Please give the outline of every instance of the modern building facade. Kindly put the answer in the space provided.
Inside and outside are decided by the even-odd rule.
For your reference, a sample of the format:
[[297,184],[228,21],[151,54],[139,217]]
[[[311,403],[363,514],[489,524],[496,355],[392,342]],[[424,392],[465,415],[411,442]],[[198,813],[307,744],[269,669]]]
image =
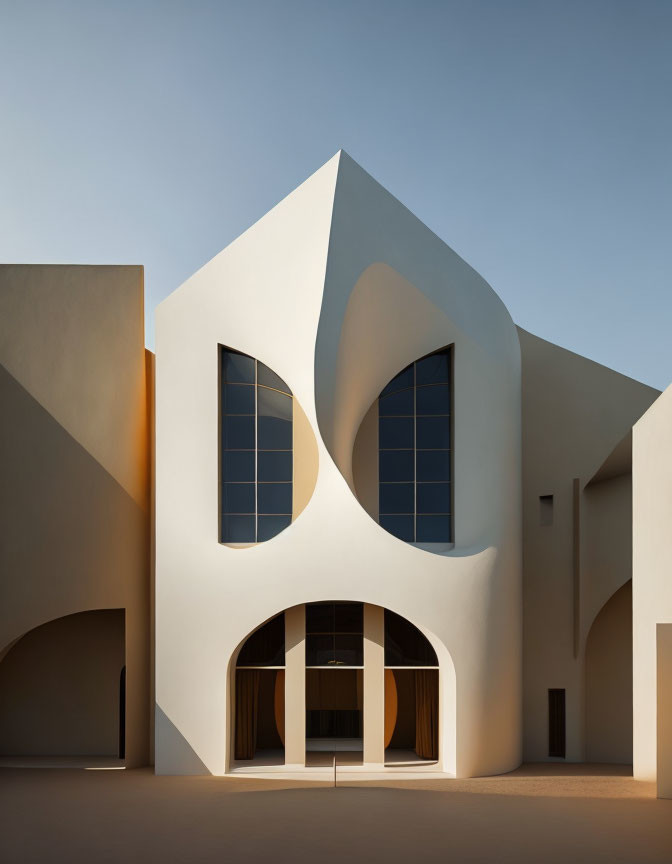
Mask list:
[[[307,772],[338,751],[353,771],[434,771],[464,777],[512,771],[524,759],[634,763],[635,775],[670,793],[672,596],[665,525],[671,490],[669,389],[664,394],[518,329],[498,296],[470,267],[342,151],[172,294],[156,310],[156,375],[142,345],[118,339],[118,327],[142,327],[141,270],[132,268],[5,268],[0,270],[0,302],[6,303],[3,367],[26,388],[14,358],[17,279],[59,306],[29,392],[68,430],[49,400],[80,366],[95,378],[95,367],[70,347],[92,324],[73,320],[73,307],[109,306],[94,326],[114,341],[113,353],[96,338],[85,350],[100,360],[111,389],[86,394],[74,413],[80,423],[94,422],[138,466],[138,542],[123,542],[128,527],[115,520],[81,541],[70,533],[60,568],[69,569],[81,543],[91,546],[81,582],[102,593],[126,579],[141,601],[137,641],[153,645],[136,693],[155,704],[155,725],[137,730],[159,773]],[[10,736],[35,706],[41,675],[23,649],[42,630],[34,656],[59,637],[61,579],[27,621],[7,606],[5,659],[0,663],[0,752],[39,752],[45,729],[22,744]],[[103,600],[80,597],[67,610],[110,618],[126,619],[125,655],[118,637],[106,656],[107,681],[126,679],[126,719],[116,716],[129,741],[131,645],[136,603],[109,589]],[[25,538],[3,567],[3,591],[42,578],[51,553],[47,544],[35,543],[30,560]],[[26,477],[30,460],[9,455],[17,486],[42,499],[44,490],[68,483],[60,460],[48,460],[48,471]],[[14,507],[14,492],[1,505],[28,534],[31,509]],[[121,283],[132,273],[141,294],[110,288],[95,294],[108,274]],[[108,543],[129,558],[102,569],[93,564]],[[17,357],[28,357],[44,330],[27,325]],[[134,418],[129,439],[107,423],[107,414]],[[13,441],[32,420],[3,423]],[[97,490],[81,491],[80,503],[100,503]],[[101,462],[94,437],[83,442]],[[95,524],[107,519],[87,505]],[[70,528],[82,517],[65,511]]]

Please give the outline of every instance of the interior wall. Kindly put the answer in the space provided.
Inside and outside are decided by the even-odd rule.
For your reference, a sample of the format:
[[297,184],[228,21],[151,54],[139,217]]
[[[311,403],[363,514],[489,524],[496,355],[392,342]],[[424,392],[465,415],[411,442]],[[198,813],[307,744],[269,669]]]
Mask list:
[[98,610],[70,615],[37,627],[18,640],[0,663],[0,751],[3,755],[118,756],[120,676],[125,660],[123,610]]
[[586,648],[586,761],[632,764],[632,582],[629,581],[613,595],[596,618],[588,637]]

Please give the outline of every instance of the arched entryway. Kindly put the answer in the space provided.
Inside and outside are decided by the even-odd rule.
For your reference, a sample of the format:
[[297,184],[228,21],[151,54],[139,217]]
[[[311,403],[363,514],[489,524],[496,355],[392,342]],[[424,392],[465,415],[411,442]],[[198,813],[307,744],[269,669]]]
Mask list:
[[632,580],[621,587],[604,605],[593,623],[587,639],[585,664],[586,674],[586,760],[591,762],[632,764],[632,725],[633,703],[632,666]]
[[235,677],[232,688],[232,767],[257,766],[326,767],[336,758],[339,765],[366,766],[436,765],[440,758],[441,740],[440,673],[437,653],[427,637],[404,617],[374,605],[359,602],[325,601],[293,607],[267,621],[244,641],[235,657]]
[[95,757],[118,758],[125,731],[119,725],[123,721],[120,680],[125,664],[125,617],[123,609],[105,609],[77,613],[55,619],[31,630],[18,639],[0,662],[0,757]]

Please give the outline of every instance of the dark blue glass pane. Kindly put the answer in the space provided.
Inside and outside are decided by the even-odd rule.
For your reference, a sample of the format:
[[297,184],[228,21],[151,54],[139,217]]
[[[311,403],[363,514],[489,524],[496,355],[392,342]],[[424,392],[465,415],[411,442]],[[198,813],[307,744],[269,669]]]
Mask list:
[[258,513],[263,514],[292,514],[292,483],[259,483],[257,487],[257,501]]
[[222,445],[224,450],[237,450],[254,449],[255,445],[255,440],[254,417],[228,415],[222,418],[222,424],[223,438]]
[[400,415],[413,415],[414,409],[414,391],[411,387],[411,389],[399,391],[386,396],[379,399],[379,416]]
[[291,516],[258,516],[258,541],[261,542],[271,539],[280,533],[291,524]]
[[416,390],[416,411],[417,415],[450,414],[450,400],[449,385],[437,385],[418,387]]
[[222,515],[222,542],[229,543],[245,542],[254,543],[256,539],[255,536],[255,516],[228,515]]
[[450,447],[450,417],[418,417],[416,423],[417,449],[445,449]]
[[272,388],[281,391],[290,395],[292,391],[290,389],[283,379],[282,379],[268,367],[258,361],[257,368],[257,381],[258,385]]
[[381,451],[379,454],[379,481],[384,482],[414,481],[414,454],[413,450],[400,450],[398,451]]
[[444,383],[449,383],[449,356],[447,351],[428,356],[416,362],[416,385],[420,386],[425,384]]
[[417,482],[427,481],[432,482],[447,481],[451,480],[450,476],[451,454],[449,450],[443,451],[417,451],[416,460]]
[[230,383],[240,383],[255,384],[255,363],[254,358],[234,352],[225,350],[223,352],[222,381]]
[[446,514],[451,512],[451,492],[449,483],[432,483],[428,484],[418,483],[417,488],[417,514],[430,514],[439,513]]
[[404,388],[412,387],[414,382],[413,364],[411,364],[395,376],[381,392],[380,397]]
[[450,542],[451,538],[451,521],[450,516],[416,516],[416,536],[417,542]]
[[292,452],[259,451],[257,467],[259,481],[284,481],[291,482],[293,478]]
[[380,517],[380,524],[385,530],[402,540],[409,542],[413,542],[414,538],[414,517],[405,515],[386,515]]
[[292,422],[288,421],[266,416],[259,416],[257,433],[258,435],[258,445],[259,449],[270,450],[292,450]]
[[257,391],[257,409],[259,417],[265,416],[277,418],[291,422],[293,402],[291,397],[273,390],[261,387]]
[[414,422],[412,417],[379,418],[379,445],[380,449],[404,449],[413,448],[414,444]]
[[381,514],[412,514],[414,511],[414,484],[381,483],[379,487],[379,509]]
[[223,487],[222,504],[222,509],[224,513],[238,513],[255,514],[255,483],[225,483]]
[[222,452],[223,474],[223,481],[254,482],[255,478],[255,456],[254,452]]
[[250,415],[254,415],[255,411],[255,386],[234,384],[228,384],[224,386],[222,410],[222,414]]

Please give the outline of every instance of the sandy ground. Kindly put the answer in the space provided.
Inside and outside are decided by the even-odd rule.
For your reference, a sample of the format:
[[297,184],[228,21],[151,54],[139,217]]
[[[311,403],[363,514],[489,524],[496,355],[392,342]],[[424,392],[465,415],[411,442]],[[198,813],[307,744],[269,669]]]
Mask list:
[[17,862],[88,862],[144,862],[227,862],[288,861],[304,864],[390,862],[494,862],[498,863],[603,862],[631,864],[672,863],[672,801],[656,800],[654,785],[636,782],[618,766],[529,765],[505,776],[467,780],[373,781],[333,785],[245,778],[185,777],[155,777],[149,769],[128,771],[0,768],[0,861],[6,864]]

